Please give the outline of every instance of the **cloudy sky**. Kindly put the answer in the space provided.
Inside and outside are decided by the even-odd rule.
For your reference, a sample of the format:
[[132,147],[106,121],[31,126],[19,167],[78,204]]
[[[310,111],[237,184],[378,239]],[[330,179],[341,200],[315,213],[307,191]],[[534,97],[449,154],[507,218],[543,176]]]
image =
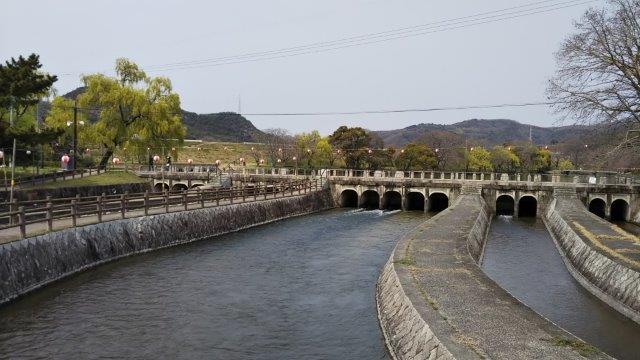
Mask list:
[[[115,58],[127,57],[145,68],[151,76],[168,76],[181,97],[183,109],[203,113],[238,110],[240,97],[242,113],[347,112],[351,111],[444,107],[545,101],[545,85],[555,68],[554,53],[563,39],[572,31],[573,22],[590,6],[604,6],[604,1],[476,0],[437,1],[433,0],[271,0],[198,1],[124,0],[71,0],[45,1],[3,0],[3,21],[0,25],[0,59],[35,52],[40,54],[45,70],[60,77],[56,87],[62,94],[80,85],[80,74],[96,72],[112,73]],[[308,116],[246,116],[260,129],[279,127],[295,132],[317,129],[326,135],[340,125],[357,125],[372,129],[393,129],[424,122],[451,123],[471,118],[510,118],[526,123],[545,126],[557,124],[560,118],[544,106],[536,107],[463,110],[421,113]]]

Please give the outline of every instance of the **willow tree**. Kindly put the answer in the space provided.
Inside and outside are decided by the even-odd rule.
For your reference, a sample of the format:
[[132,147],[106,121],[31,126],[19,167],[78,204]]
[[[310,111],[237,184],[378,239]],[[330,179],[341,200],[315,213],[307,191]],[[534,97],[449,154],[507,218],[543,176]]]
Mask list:
[[117,59],[115,68],[116,76],[110,77],[103,74],[85,75],[82,80],[86,89],[78,98],[79,108],[98,114],[96,121],[91,124],[97,141],[104,147],[105,151],[100,162],[100,167],[105,167],[109,159],[117,148],[127,148],[138,155],[146,154],[147,148],[151,148],[154,153],[158,153],[161,148],[168,150],[183,143],[186,132],[181,120],[180,101],[178,94],[174,93],[169,79],[162,77],[149,77],[134,63],[126,59]]
[[581,20],[575,23],[576,33],[565,40],[557,54],[558,69],[556,75],[550,82],[548,91],[551,99],[556,102],[555,107],[558,111],[574,117],[580,122],[598,122],[640,125],[640,23],[640,0],[609,0],[609,7],[605,9],[591,9],[586,12]]

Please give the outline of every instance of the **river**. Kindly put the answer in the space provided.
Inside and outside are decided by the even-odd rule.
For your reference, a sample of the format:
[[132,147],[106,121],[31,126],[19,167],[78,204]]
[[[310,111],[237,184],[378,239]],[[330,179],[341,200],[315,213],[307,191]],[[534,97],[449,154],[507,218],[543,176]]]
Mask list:
[[640,326],[629,320],[589,293],[568,273],[551,237],[540,219],[514,219],[503,215],[493,218],[486,246],[482,268],[490,277],[514,296],[537,312],[568,331],[615,357],[621,359],[638,359],[640,352]]
[[383,359],[387,356],[376,318],[374,294],[377,277],[398,239],[425,219],[424,213],[333,210],[312,215],[282,221],[207,240],[123,259],[86,272],[43,289],[0,309],[0,358],[35,357],[58,358],[126,358],[313,359],[342,358]]

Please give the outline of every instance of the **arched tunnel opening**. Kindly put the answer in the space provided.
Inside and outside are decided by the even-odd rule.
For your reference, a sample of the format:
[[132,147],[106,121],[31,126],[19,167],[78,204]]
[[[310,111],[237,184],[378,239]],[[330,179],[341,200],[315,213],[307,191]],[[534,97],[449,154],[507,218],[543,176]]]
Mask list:
[[496,200],[496,215],[502,215],[513,216],[515,211],[515,200],[509,195],[500,195]]
[[362,193],[360,200],[359,206],[360,208],[371,209],[378,209],[379,207],[380,202],[380,198],[379,194],[375,191],[371,190],[367,190]]
[[424,211],[425,209],[425,197],[422,193],[416,192],[411,192],[407,194],[407,210],[412,211]]
[[537,200],[532,196],[524,196],[519,199],[518,205],[518,217],[536,217],[537,213]]
[[606,204],[604,200],[597,198],[595,198],[589,203],[588,210],[592,213],[600,217],[601,218],[605,218],[606,214]]
[[172,191],[183,191],[188,189],[187,185],[179,183],[174,185],[173,184]]
[[383,198],[383,208],[387,210],[398,210],[402,208],[402,197],[400,193],[396,191],[388,191],[384,193]]
[[162,192],[164,190],[169,189],[168,185],[165,183],[156,183],[154,186],[154,191],[157,192]]
[[449,201],[448,196],[442,193],[434,193],[429,196],[429,212],[439,212],[446,209],[449,205]]
[[356,191],[354,190],[345,190],[341,193],[340,198],[340,206],[344,208],[357,208],[358,206],[358,195]]
[[628,215],[629,205],[625,200],[619,199],[612,202],[610,210],[610,215],[611,221],[628,221]]

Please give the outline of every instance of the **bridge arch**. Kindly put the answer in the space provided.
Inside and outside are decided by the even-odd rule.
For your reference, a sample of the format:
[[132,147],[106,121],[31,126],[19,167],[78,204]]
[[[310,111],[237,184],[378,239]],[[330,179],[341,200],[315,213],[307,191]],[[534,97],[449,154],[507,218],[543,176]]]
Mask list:
[[175,183],[172,187],[172,189],[170,190],[177,191],[181,191],[188,190],[188,186],[186,184],[182,183]]
[[610,215],[611,221],[627,221],[629,218],[629,205],[626,200],[621,199],[617,199],[611,203],[610,211]]
[[603,199],[599,198],[595,198],[590,201],[590,202],[588,206],[588,210],[592,213],[600,217],[601,218],[605,218],[606,216],[606,207],[607,207],[606,203]]
[[169,188],[168,184],[167,183],[157,182],[158,183],[154,184],[154,191],[157,192],[161,192],[164,190],[168,190]]
[[429,212],[439,212],[446,209],[449,205],[449,199],[447,195],[443,193],[439,192],[435,192],[430,194],[428,204],[429,202]]
[[391,190],[387,191],[383,194],[382,203],[382,208],[389,210],[398,210],[402,208],[402,195],[397,191]]
[[407,210],[412,211],[424,211],[425,209],[425,196],[423,193],[419,192],[409,192],[407,195],[407,200],[406,198],[407,206]]
[[518,202],[518,217],[536,217],[537,213],[537,199],[533,196],[529,195],[525,195],[520,198]]
[[366,190],[361,194],[359,202],[359,207],[369,209],[378,209],[380,204],[380,197],[377,191],[373,190]]
[[344,208],[357,208],[358,206],[358,194],[355,190],[351,189],[346,189],[341,192],[340,197],[340,206]]
[[515,212],[515,199],[510,195],[504,194],[497,197],[496,202],[496,215],[504,215],[513,216]]

